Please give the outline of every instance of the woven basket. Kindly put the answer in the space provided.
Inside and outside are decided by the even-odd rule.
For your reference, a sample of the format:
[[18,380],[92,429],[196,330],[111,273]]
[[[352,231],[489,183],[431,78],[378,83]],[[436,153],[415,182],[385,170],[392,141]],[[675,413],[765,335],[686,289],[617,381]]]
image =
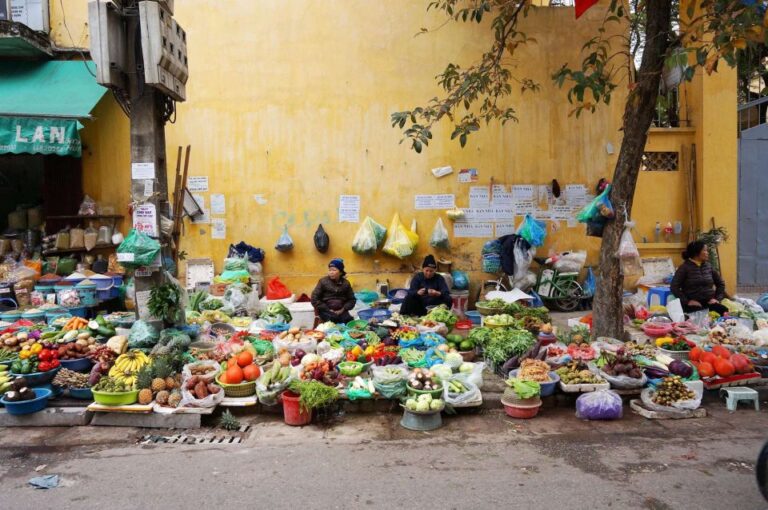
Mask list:
[[237,384],[227,384],[220,382],[218,375],[216,378],[216,383],[220,385],[224,390],[225,396],[232,398],[248,397],[254,395],[256,391],[256,382],[254,381]]
[[485,316],[496,315],[504,313],[504,308],[492,308],[476,305],[476,309],[480,314]]
[[689,357],[690,351],[675,351],[667,350],[659,347],[660,352],[677,360],[684,361],[688,361]]

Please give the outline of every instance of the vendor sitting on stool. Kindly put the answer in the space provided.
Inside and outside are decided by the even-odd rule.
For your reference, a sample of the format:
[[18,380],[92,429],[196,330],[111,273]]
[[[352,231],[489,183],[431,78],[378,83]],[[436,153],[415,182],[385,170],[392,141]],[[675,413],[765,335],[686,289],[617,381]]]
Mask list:
[[408,295],[404,300],[401,306],[401,315],[416,316],[422,316],[427,314],[427,307],[436,306],[442,304],[450,307],[452,303],[450,293],[444,278],[436,273],[437,265],[434,256],[428,254],[424,260],[422,266],[422,272],[418,273],[411,281]]
[[322,321],[331,321],[335,323],[346,323],[353,320],[349,312],[354,308],[356,301],[350,282],[345,278],[344,263],[342,259],[336,258],[331,260],[328,266],[328,276],[321,278],[312,293],[311,302]]
[[675,273],[670,288],[675,297],[680,299],[683,309],[687,314],[707,309],[723,315],[729,310],[719,302],[725,297],[725,283],[719,273],[712,268],[708,261],[709,253],[705,244],[700,241],[693,241],[687,245],[686,250],[683,254],[684,262]]

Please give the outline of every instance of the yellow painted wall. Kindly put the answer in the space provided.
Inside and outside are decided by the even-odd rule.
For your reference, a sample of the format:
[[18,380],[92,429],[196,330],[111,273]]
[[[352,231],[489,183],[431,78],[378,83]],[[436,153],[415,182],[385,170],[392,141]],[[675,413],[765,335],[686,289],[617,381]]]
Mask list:
[[[425,11],[426,2],[349,0],[342,2],[298,2],[230,0],[225,8],[211,9],[208,1],[177,2],[175,17],[187,31],[191,78],[187,85],[188,101],[178,106],[177,124],[167,126],[169,158],[175,158],[176,145],[192,144],[191,175],[209,175],[211,192],[203,194],[209,207],[212,192],[226,195],[227,239],[212,241],[209,226],[187,225],[182,248],[192,257],[212,257],[219,267],[230,243],[243,240],[267,250],[266,273],[280,275],[295,292],[309,292],[330,257],[343,257],[357,287],[369,287],[382,275],[397,287],[430,249],[427,241],[439,211],[414,211],[414,194],[455,193],[458,206],[467,206],[469,185],[457,183],[456,174],[436,180],[428,170],[445,165],[479,168],[481,184],[548,184],[555,177],[562,186],[574,182],[592,187],[600,177],[611,177],[621,140],[620,123],[626,88],[619,87],[610,105],[594,113],[571,118],[565,92],[552,85],[550,73],[564,63],[578,64],[581,44],[594,34],[603,17],[596,7],[575,22],[571,8],[534,8],[524,23],[524,32],[540,41],[518,54],[516,75],[536,79],[543,87],[537,94],[512,95],[520,122],[485,127],[463,147],[449,140],[449,126],[439,127],[429,148],[421,155],[398,143],[401,134],[389,125],[390,113],[415,106],[440,93],[433,78],[450,58],[469,65],[489,44],[491,34],[473,25],[450,24],[431,34],[414,37],[421,27],[438,27],[443,18]],[[84,131],[86,191],[118,205],[128,203],[129,178],[128,121],[110,97],[95,109],[95,122]],[[396,211],[407,225],[416,218],[421,239],[417,254],[402,262],[387,256],[364,257],[354,254],[349,247],[358,225],[337,223],[338,195],[361,194],[361,218],[368,214],[387,226]],[[639,225],[656,222],[659,210],[648,207],[647,197],[662,192],[667,215],[678,214],[679,184],[670,177],[660,187],[655,180],[642,176],[634,216]],[[563,221],[559,232],[551,232],[543,250],[589,249],[590,263],[596,263],[599,239],[584,237],[584,227],[567,228]],[[484,240],[453,239],[450,257],[458,268],[470,270],[475,281],[481,280],[479,251]],[[75,40],[84,28],[85,13],[79,0],[64,0],[67,24]],[[317,224],[322,222],[332,239],[329,254],[318,254],[311,241]],[[296,244],[293,253],[281,254],[273,248],[285,223]],[[52,4],[52,28],[58,45],[71,45],[59,19],[62,11]],[[254,198],[258,193],[267,200],[262,206]],[[607,143],[613,144],[614,154],[607,154]]]

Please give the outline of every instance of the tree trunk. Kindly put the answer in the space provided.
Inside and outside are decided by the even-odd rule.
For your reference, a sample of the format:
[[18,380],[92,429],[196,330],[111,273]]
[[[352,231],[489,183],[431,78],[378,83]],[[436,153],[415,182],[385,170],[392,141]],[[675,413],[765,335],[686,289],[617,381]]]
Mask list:
[[647,17],[646,34],[646,43],[635,87],[628,97],[623,118],[623,139],[614,173],[610,198],[616,211],[616,219],[605,226],[602,240],[596,292],[593,307],[593,335],[622,339],[624,335],[622,298],[623,290],[623,279],[618,253],[619,243],[626,219],[624,213],[631,214],[632,204],[640,166],[646,143],[648,130],[653,119],[661,75],[668,46],[668,35],[671,24],[671,0],[647,0],[645,4]]

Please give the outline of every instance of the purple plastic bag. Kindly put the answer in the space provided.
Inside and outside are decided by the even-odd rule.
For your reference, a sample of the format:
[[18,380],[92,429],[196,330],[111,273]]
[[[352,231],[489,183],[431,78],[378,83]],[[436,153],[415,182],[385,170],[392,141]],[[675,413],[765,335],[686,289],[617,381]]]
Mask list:
[[610,390],[599,390],[594,392],[586,393],[578,397],[576,403],[576,417],[581,419],[592,420],[608,420],[621,419],[623,412],[623,403],[621,397],[616,393]]

